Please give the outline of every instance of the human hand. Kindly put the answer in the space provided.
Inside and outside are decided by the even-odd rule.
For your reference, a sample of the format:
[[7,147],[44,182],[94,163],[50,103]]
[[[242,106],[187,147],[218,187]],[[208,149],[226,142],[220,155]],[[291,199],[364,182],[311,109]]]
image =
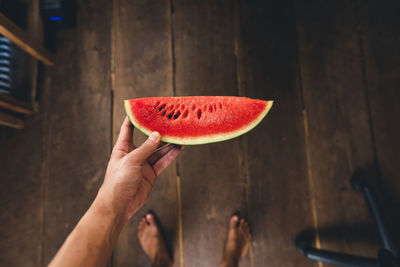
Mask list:
[[152,188],[157,177],[179,154],[183,148],[182,146],[172,145],[168,145],[156,151],[160,143],[160,134],[154,131],[149,138],[139,147],[135,148],[133,144],[133,127],[126,117],[120,129],[119,137],[113,149],[106,173],[104,182],[99,191],[99,196],[103,203],[111,208],[114,213],[124,216],[125,220],[131,218],[135,213],[145,202]]

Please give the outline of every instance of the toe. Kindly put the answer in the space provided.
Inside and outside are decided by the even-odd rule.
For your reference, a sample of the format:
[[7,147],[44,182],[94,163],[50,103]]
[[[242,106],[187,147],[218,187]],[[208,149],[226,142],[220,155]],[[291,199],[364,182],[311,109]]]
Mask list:
[[233,228],[237,226],[239,219],[240,218],[236,215],[235,215],[231,217],[230,223],[230,227]]
[[150,213],[149,212],[146,216],[146,218],[147,222],[151,225],[155,225],[154,215]]
[[145,220],[143,219],[139,222],[138,227],[139,230],[143,229],[143,228],[145,224]]
[[240,220],[240,227],[243,228],[245,221],[243,218]]
[[246,236],[250,234],[250,229],[248,226],[244,228],[244,233]]

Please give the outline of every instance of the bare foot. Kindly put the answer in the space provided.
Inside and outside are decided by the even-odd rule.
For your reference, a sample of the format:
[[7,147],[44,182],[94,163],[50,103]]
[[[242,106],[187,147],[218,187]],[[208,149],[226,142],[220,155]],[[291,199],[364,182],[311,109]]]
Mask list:
[[238,266],[239,260],[243,258],[247,253],[251,237],[249,224],[243,219],[239,219],[238,215],[233,215],[230,221],[228,236],[225,247],[222,266]]
[[160,230],[152,214],[148,213],[140,222],[138,226],[138,237],[141,245],[146,254],[148,255],[153,263],[153,266],[172,266],[172,260],[170,257],[164,241],[161,234]]

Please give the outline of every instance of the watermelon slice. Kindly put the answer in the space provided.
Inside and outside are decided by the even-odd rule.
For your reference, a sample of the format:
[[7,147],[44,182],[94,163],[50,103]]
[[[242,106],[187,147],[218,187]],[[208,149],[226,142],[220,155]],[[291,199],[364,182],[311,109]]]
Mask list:
[[189,97],[154,97],[133,99],[124,101],[125,110],[132,124],[146,135],[150,135],[154,131],[158,131],[161,135],[162,142],[186,145],[191,145],[211,143],[227,140],[241,135],[249,131],[259,124],[271,108],[273,101],[265,101],[243,97],[225,96],[191,96]]

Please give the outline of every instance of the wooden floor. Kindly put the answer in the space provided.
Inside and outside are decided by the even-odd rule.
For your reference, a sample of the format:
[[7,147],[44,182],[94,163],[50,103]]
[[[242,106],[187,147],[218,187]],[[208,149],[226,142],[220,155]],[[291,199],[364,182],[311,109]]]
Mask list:
[[[123,230],[109,266],[150,266],[150,262],[141,249],[136,236],[138,222],[145,211],[152,210],[158,215],[173,253],[175,266],[217,266],[220,261],[230,216],[238,211],[250,221],[253,235],[250,251],[240,266],[321,266],[304,258],[294,247],[294,238],[303,230],[315,230],[317,247],[375,257],[378,246],[373,225],[361,196],[352,190],[349,181],[354,172],[362,171],[375,187],[383,190],[388,198],[400,204],[400,140],[400,51],[400,1],[302,1],[215,1],[173,0],[167,1],[90,0],[78,2],[77,28],[60,31],[57,37],[57,66],[43,70],[40,86],[40,112],[27,118],[24,131],[0,128],[0,266],[42,266],[48,263],[94,198],[103,178],[110,152],[124,117],[122,100],[146,96],[221,95],[238,95],[276,101],[268,117],[250,133],[232,140],[215,144],[187,147],[179,159],[160,176],[147,203]],[[146,137],[135,131],[135,143],[140,144]]]

